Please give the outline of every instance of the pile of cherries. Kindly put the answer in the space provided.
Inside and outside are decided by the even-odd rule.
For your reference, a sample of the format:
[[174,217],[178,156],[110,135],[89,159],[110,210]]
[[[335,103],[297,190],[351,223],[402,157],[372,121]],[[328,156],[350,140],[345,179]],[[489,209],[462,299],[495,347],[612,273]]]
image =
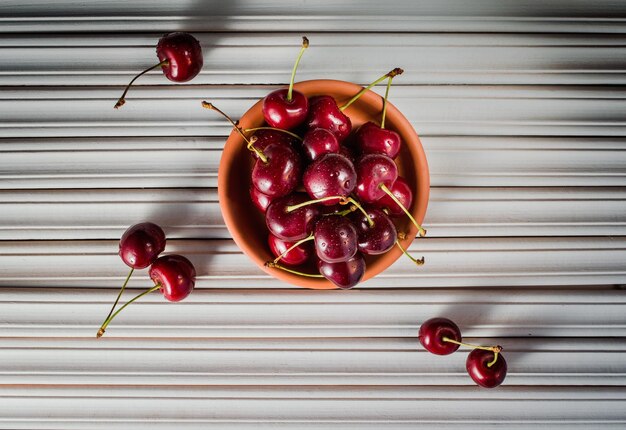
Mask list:
[[[407,215],[417,227],[421,237],[426,233],[406,208],[411,206],[413,194],[406,180],[400,177],[394,159],[402,149],[399,133],[384,127],[388,93],[393,77],[402,73],[402,69],[396,68],[369,85],[340,107],[332,96],[324,95],[309,98],[293,88],[297,66],[309,43],[305,36],[293,70],[289,87],[272,92],[263,99],[262,108],[266,126],[245,130],[210,102],[203,102],[203,107],[216,111],[225,117],[243,138],[255,161],[251,174],[250,198],[257,208],[265,214],[269,248],[276,258],[265,266],[309,277],[324,277],[340,288],[351,288],[361,280],[365,272],[365,255],[379,255],[387,252],[396,244],[408,255],[398,240],[407,237],[398,232],[391,217]],[[370,88],[386,79],[388,80],[380,125],[369,121],[352,133],[351,119],[343,112]],[[293,267],[313,264],[319,273],[305,273]],[[416,264],[423,264],[423,260],[417,260],[409,256]]]
[[[162,293],[166,300],[173,302],[181,301],[191,293],[195,284],[196,272],[192,263],[184,256],[173,254],[158,257],[165,250],[166,238],[164,232],[158,225],[148,222],[143,222],[129,227],[122,236],[119,245],[119,255],[124,263],[131,269],[108,315],[105,319],[97,333],[97,338],[101,337],[109,324],[124,308],[145,295],[158,290]],[[139,294],[127,302],[116,311],[114,311],[135,269],[146,269],[150,265],[149,275],[155,285]]]
[[430,352],[437,355],[448,355],[456,351],[461,346],[473,348],[466,360],[466,369],[473,381],[480,386],[487,388],[493,388],[499,386],[505,379],[507,372],[507,364],[501,352],[503,347],[497,346],[485,347],[463,343],[459,327],[452,320],[445,318],[431,318],[421,325],[419,331],[419,340],[423,347]]

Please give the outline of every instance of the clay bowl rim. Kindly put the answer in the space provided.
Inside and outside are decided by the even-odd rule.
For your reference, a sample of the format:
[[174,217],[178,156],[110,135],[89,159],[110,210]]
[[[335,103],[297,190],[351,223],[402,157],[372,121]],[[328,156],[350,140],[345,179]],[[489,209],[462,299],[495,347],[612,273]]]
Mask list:
[[[240,171],[234,172],[233,166],[235,159],[244,156],[251,158],[240,135],[232,130],[224,146],[218,170],[218,195],[220,207],[225,223],[233,239],[241,251],[266,273],[275,278],[296,286],[313,289],[338,289],[333,283],[323,278],[310,278],[297,275],[277,269],[266,268],[264,264],[270,256],[266,238],[262,241],[265,245],[265,255],[245,236],[240,231],[241,213],[235,210],[236,197],[248,199],[250,210],[260,213],[249,199],[248,189],[249,180],[246,184],[243,196],[240,189],[235,192],[237,181],[231,181],[233,174],[240,176]],[[386,121],[386,127],[394,130],[401,135],[403,147],[401,153],[395,161],[400,165],[408,165],[407,156],[415,170],[414,179],[410,184],[414,194],[410,212],[420,224],[424,221],[428,203],[430,188],[430,179],[426,155],[418,135],[409,121],[392,103],[388,103]],[[320,79],[304,81],[295,84],[294,88],[309,97],[317,95],[331,95],[339,103],[343,103],[362,90],[362,86],[346,81]],[[403,253],[397,246],[384,254],[365,258],[368,262],[365,274],[359,285],[379,274],[393,264]],[[356,112],[367,110],[380,113],[382,106],[382,97],[372,91],[367,91],[359,100],[344,111],[352,119]],[[258,127],[264,124],[262,109],[263,99],[259,99],[240,119],[239,124],[243,129]],[[407,238],[400,243],[407,249],[417,235],[417,228],[409,222],[407,216],[403,223]],[[377,120],[368,114],[367,119]]]

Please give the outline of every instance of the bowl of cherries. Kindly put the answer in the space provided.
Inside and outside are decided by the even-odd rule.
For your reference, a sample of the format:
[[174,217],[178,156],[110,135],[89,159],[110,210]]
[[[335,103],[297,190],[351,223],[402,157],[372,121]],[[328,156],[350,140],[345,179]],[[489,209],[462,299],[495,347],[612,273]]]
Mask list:
[[[236,122],[212,103],[204,101],[202,106],[226,117],[233,127],[222,154],[218,175],[218,190],[220,205],[226,225],[239,248],[267,273],[290,284],[317,289],[350,288],[382,272],[404,254],[419,266],[425,262],[409,255],[406,250],[416,236],[424,236],[426,232],[420,225],[425,216],[429,193],[429,175],[426,157],[418,136],[409,121],[387,100],[392,79],[403,72],[400,68],[393,69],[365,88],[353,83],[334,80],[314,80],[294,83],[297,66],[309,43],[305,37],[293,70],[289,87],[273,91],[255,104]],[[387,90],[384,98],[369,89],[386,79]]]

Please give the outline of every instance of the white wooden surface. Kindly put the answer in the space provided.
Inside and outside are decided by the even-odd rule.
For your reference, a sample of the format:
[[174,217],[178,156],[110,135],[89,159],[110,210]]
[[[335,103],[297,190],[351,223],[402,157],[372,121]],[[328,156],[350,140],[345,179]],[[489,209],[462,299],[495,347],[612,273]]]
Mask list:
[[[0,3],[0,361],[0,429],[208,428],[225,429],[487,429],[624,429],[626,423],[626,187],[626,1],[528,0],[264,1],[157,0],[153,1],[5,0]],[[355,291],[307,291],[279,283],[254,267],[234,246],[221,218],[215,187],[220,154],[229,127],[199,107],[199,100],[211,99],[236,117],[267,92],[286,83],[301,34],[312,40],[297,79],[330,78],[366,83],[396,65],[406,68],[392,92],[393,101],[413,123],[426,148],[433,186],[426,222],[430,237],[415,242],[411,252],[425,255],[428,264],[418,271],[404,260]],[[116,254],[118,238],[128,225],[148,219],[163,225],[170,239],[167,251],[188,254],[199,270],[198,288],[185,302],[173,305],[151,295],[119,317],[99,342],[93,337],[127,271]],[[421,321],[438,314],[457,320],[469,342],[504,345],[510,372],[503,386],[495,390],[478,389],[464,372],[465,353],[439,358],[420,349],[415,336]],[[205,56],[204,72],[188,85],[171,85],[158,72],[145,76],[119,112],[111,108],[130,75],[155,61],[154,45],[161,32],[191,30],[201,41]],[[135,292],[146,286],[144,270],[129,284]]]

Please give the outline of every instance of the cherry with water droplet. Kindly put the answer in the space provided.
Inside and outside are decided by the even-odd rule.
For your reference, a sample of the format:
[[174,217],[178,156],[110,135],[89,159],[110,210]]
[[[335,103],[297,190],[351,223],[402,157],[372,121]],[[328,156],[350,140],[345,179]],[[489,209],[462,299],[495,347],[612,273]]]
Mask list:
[[319,128],[308,131],[304,136],[302,144],[305,153],[310,160],[315,160],[324,154],[333,153],[338,153],[340,149],[339,143],[335,135],[328,130]]
[[285,264],[292,266],[295,266],[303,264],[307,262],[311,256],[313,251],[311,242],[302,243],[296,246],[293,246],[298,242],[293,242],[285,241],[269,233],[268,239],[268,243],[271,250],[275,257],[280,257],[280,261]]
[[345,217],[337,215],[329,215],[321,218],[315,223],[313,234],[315,249],[317,256],[325,262],[334,263],[348,260],[354,256],[358,249],[358,238],[357,231],[354,225]]
[[[316,199],[321,199],[332,196],[348,196],[354,190],[357,183],[357,173],[351,161],[345,157],[339,154],[325,154],[314,161],[307,167],[302,178],[304,187],[311,198]],[[338,198],[320,202],[324,205],[335,205],[340,199]]]
[[321,216],[321,212],[317,204],[311,204],[289,211],[288,208],[308,201],[309,199],[308,195],[304,193],[294,193],[287,196],[275,199],[268,207],[266,213],[266,224],[270,232],[274,235],[283,240],[294,242],[303,239],[311,234],[313,230],[315,221]]
[[357,285],[361,280],[365,274],[366,266],[365,260],[360,253],[356,253],[353,257],[346,261],[342,261],[334,263],[330,263],[319,259],[317,266],[320,273],[328,280],[341,289],[349,289]]
[[379,255],[388,252],[394,245],[397,239],[397,231],[393,222],[382,210],[371,207],[366,207],[367,216],[359,212],[354,212],[351,217],[357,230],[358,236],[358,250],[367,255]]
[[252,183],[260,192],[272,198],[284,196],[292,192],[300,183],[302,174],[301,157],[296,150],[282,144],[274,143],[267,146],[263,151],[266,161],[259,158],[255,163],[251,173]]

